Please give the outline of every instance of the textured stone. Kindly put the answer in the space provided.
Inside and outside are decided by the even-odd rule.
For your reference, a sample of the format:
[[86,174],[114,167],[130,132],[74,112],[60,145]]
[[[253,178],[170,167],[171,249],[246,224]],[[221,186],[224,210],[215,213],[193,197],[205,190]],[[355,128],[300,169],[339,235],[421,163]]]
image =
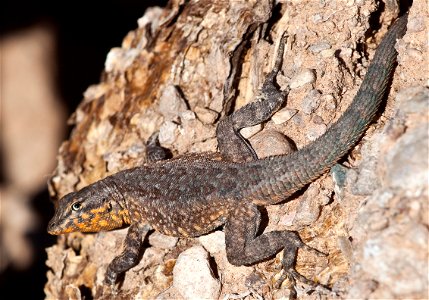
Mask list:
[[274,123],[278,125],[288,121],[289,120],[298,112],[296,109],[283,108],[275,113],[271,118]]
[[415,224],[411,226],[394,225],[379,234],[378,236],[368,240],[364,246],[365,271],[371,274],[376,281],[388,285],[395,295],[406,295],[427,290],[427,284],[423,278],[427,278],[427,272],[428,264],[427,257],[421,256],[414,250],[414,246],[417,245],[423,248],[428,246],[428,229],[420,225]]
[[302,111],[306,114],[310,114],[314,112],[320,105],[321,93],[315,89],[312,89],[304,98],[301,105],[302,109]]
[[258,124],[253,126],[244,128],[240,130],[240,134],[245,138],[248,139],[262,130],[262,125],[260,124]]
[[159,110],[166,120],[173,120],[178,117],[180,113],[186,111],[187,107],[186,103],[175,86],[167,85],[164,89],[161,94],[159,101]]
[[170,249],[175,247],[178,241],[178,237],[167,236],[156,231],[150,235],[149,238],[149,243],[153,246],[157,248],[166,249]]
[[316,79],[316,76],[314,70],[310,69],[303,69],[303,70],[292,78],[290,82],[290,87],[291,89],[295,89],[304,86],[305,84],[314,83]]
[[184,299],[217,299],[220,292],[220,282],[214,278],[209,264],[207,252],[200,246],[195,246],[183,252],[179,256],[173,271],[173,287],[182,295]]
[[386,183],[392,188],[405,190],[409,196],[416,196],[421,195],[423,187],[427,186],[429,181],[428,172],[428,164],[429,140],[428,125],[426,123],[404,134],[386,155],[384,160],[386,167]]
[[159,130],[159,142],[162,144],[170,144],[174,143],[177,137],[178,131],[177,133],[178,127],[179,126],[175,123],[170,121],[165,121],[161,126]]
[[287,139],[283,134],[277,131],[273,130],[264,130],[251,138],[250,142],[253,148],[257,154],[259,158],[269,157],[267,156],[282,155],[289,154],[296,151],[296,147],[291,140]]
[[331,48],[331,45],[326,41],[323,41],[319,42],[310,46],[308,49],[310,51],[314,53],[318,53],[324,50],[326,50]]
[[217,112],[210,109],[199,107],[197,106],[195,109],[195,113],[196,113],[198,118],[200,119],[203,124],[214,124],[214,123],[218,117],[218,113]]
[[225,251],[225,235],[223,231],[218,230],[213,232],[206,235],[204,235],[198,238],[198,239],[205,249],[212,255],[221,251]]

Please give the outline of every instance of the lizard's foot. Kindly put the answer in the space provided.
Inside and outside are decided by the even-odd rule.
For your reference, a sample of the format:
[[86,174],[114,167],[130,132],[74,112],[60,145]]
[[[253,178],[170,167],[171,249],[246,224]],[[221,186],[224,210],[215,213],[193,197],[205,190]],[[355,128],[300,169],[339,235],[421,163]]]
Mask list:
[[[275,281],[274,287],[278,289],[287,278],[291,282],[291,286],[296,286],[297,281],[301,282],[314,288],[318,288],[324,291],[328,292],[330,291],[329,287],[309,279],[299,273],[295,270],[295,266],[296,258],[295,251],[290,251],[291,249],[289,247],[284,249],[282,263],[282,270],[283,272],[279,279]],[[327,255],[314,248],[311,247],[305,244],[301,241],[299,241],[299,248],[302,248],[320,257],[326,257]]]

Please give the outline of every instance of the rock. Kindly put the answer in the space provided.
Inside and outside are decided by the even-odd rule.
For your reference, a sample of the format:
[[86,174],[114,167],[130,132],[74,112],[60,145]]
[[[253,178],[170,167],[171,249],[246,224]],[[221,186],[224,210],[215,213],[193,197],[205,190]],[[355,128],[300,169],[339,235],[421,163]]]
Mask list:
[[173,270],[173,287],[182,295],[184,299],[217,299],[220,292],[220,282],[214,278],[210,266],[207,253],[202,246],[194,246],[181,253],[178,258],[175,266]]
[[296,146],[281,133],[277,131],[273,130],[264,130],[251,138],[250,142],[253,148],[256,152],[259,158],[262,158],[275,155],[287,155],[297,150]]
[[407,29],[411,32],[419,32],[424,31],[426,27],[425,22],[425,17],[423,16],[418,16],[409,20],[408,24],[407,25]]
[[177,124],[171,121],[165,121],[161,126],[159,132],[159,142],[162,144],[173,144],[177,138],[177,134],[178,126]]
[[353,258],[353,247],[350,240],[349,241],[348,237],[342,236],[338,236],[337,240],[338,246],[342,253],[349,262],[352,262]]
[[258,124],[253,126],[244,128],[240,130],[241,135],[245,138],[248,139],[254,135],[262,130],[262,124]]
[[[366,143],[362,148],[362,154],[363,160],[359,166],[358,171],[358,176],[356,182],[352,184],[351,191],[354,195],[371,195],[380,185],[380,181],[378,177],[377,171],[379,147],[379,143],[372,144]],[[380,135],[377,136],[381,139]]]
[[271,118],[274,123],[274,124],[278,125],[288,121],[289,120],[298,112],[296,109],[283,108],[275,113]]
[[138,49],[125,50],[121,48],[112,48],[108,54],[105,63],[105,68],[106,72],[123,73],[132,64],[139,53]]
[[429,101],[429,89],[421,86],[417,86],[415,87],[411,87],[404,89],[400,90],[396,96],[396,102],[398,103],[399,111],[406,113],[416,113],[425,111],[428,109]]
[[306,123],[304,121],[303,114],[300,112],[297,113],[293,116],[291,120],[295,125],[295,126],[302,127],[306,125]]
[[197,106],[194,110],[197,116],[203,124],[209,125],[210,124],[214,124],[217,119],[219,114],[217,112],[210,109],[204,108]]
[[150,235],[149,238],[149,244],[153,246],[154,247],[164,249],[170,249],[175,247],[178,241],[178,237],[167,236],[156,231]]
[[221,251],[225,250],[225,235],[223,231],[216,231],[203,236],[200,236],[198,239],[205,249],[212,255]]
[[179,116],[182,121],[186,121],[195,120],[196,118],[195,113],[193,111],[189,110],[186,110],[182,112],[179,115]]
[[160,251],[160,249],[158,248],[153,247],[149,247],[145,249],[144,250],[142,258],[139,263],[135,268],[137,270],[148,268],[152,266],[158,265],[162,264],[165,254],[165,251]]
[[[427,115],[427,108],[422,103],[426,102],[423,89],[410,88],[398,92],[398,110],[395,117],[389,122],[384,131],[368,140],[362,151],[362,157],[368,156],[370,161],[374,160],[378,162],[368,169],[374,171],[358,172],[357,183],[362,176],[369,185],[374,172],[379,180],[379,184],[363,202],[356,217],[356,222],[350,232],[353,242],[355,259],[352,263],[351,287],[345,298],[351,298],[355,295],[366,293],[366,287],[360,284],[368,280],[378,283],[371,290],[368,298],[381,298],[386,297],[398,299],[407,298],[422,298],[421,295],[427,295],[428,288],[427,275],[428,264],[427,259],[428,230],[427,225],[427,206],[429,174],[427,168],[428,163],[429,141]],[[403,127],[403,123],[408,125],[405,129],[399,131],[396,127]],[[365,159],[358,168],[365,168]],[[373,144],[372,148],[366,150],[367,144]],[[419,107],[423,110],[414,109]]]
[[320,202],[314,200],[319,196],[319,190],[315,184],[311,184],[304,194],[303,198],[300,202],[293,222],[295,226],[306,226],[311,224],[315,222],[319,218],[321,210]]
[[429,137],[427,123],[406,132],[388,152],[384,158],[384,162],[386,170],[385,180],[387,185],[394,189],[406,190],[408,196],[417,196],[422,194],[422,187],[426,186],[429,181],[428,168]]
[[321,103],[323,103],[325,108],[330,111],[335,111],[336,107],[337,109],[337,104],[335,98],[330,94],[326,94],[328,95],[322,95],[320,99],[321,99]]
[[337,163],[330,169],[330,173],[334,182],[335,186],[334,187],[335,193],[341,197],[343,195],[344,191],[343,192],[345,185],[346,187],[346,181],[349,169],[342,165]]
[[292,78],[290,82],[290,87],[291,89],[295,89],[303,86],[306,84],[310,83],[314,83],[316,79],[316,77],[315,73],[313,69],[303,69],[303,70]]
[[326,50],[331,48],[331,45],[326,41],[323,41],[319,42],[310,46],[308,49],[310,51],[314,53],[318,53],[324,50]]
[[301,107],[303,112],[308,115],[312,113],[320,106],[321,98],[321,93],[315,89],[312,89],[304,98],[302,102]]
[[394,225],[379,233],[379,235],[370,239],[365,243],[364,248],[365,271],[369,273],[378,282],[387,285],[396,296],[407,295],[418,292],[427,291],[427,280],[422,278],[427,278],[427,257],[419,256],[414,247],[418,246],[422,248],[427,248],[428,242],[428,230],[422,225],[412,224],[408,224],[408,226]]
[[327,58],[334,57],[335,53],[336,50],[334,49],[325,49],[327,50],[322,50],[320,53],[320,54],[323,58]]
[[175,86],[171,85],[167,85],[164,89],[161,94],[159,101],[159,110],[166,120],[173,120],[178,117],[180,113],[186,111],[187,107],[186,103]]

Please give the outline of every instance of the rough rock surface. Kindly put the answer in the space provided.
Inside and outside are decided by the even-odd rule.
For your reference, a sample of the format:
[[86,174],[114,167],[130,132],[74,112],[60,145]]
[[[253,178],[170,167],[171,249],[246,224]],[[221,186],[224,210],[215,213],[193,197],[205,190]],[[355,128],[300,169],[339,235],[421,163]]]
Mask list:
[[180,294],[185,299],[214,299],[218,298],[220,291],[220,282],[213,277],[210,266],[208,254],[202,246],[194,246],[181,253],[178,258],[175,266],[173,270],[173,286]]
[[[273,63],[273,54],[282,32],[287,31],[289,36],[282,70],[276,80],[283,89],[293,79],[298,82],[287,98],[287,114],[275,122],[271,120],[247,133],[249,137],[258,132],[279,131],[300,149],[326,130],[350,104],[360,84],[376,47],[398,9],[394,1],[294,1],[277,3],[266,1],[173,1],[166,9],[152,8],[138,21],[139,27],[125,37],[122,47],[109,52],[103,82],[88,89],[82,102],[72,118],[75,128],[69,140],[60,148],[58,166],[50,182],[52,196],[60,197],[119,170],[139,165],[144,159],[144,141],[155,131],[160,130],[161,143],[175,155],[216,150],[215,128],[218,120],[227,113],[251,101]],[[385,108],[360,142],[331,172],[323,176],[285,203],[265,208],[264,219],[265,231],[286,229],[297,230],[306,243],[326,253],[329,257],[317,257],[305,251],[298,252],[297,268],[303,275],[332,286],[332,293],[312,292],[298,284],[298,298],[427,298],[428,159],[427,150],[428,107],[427,84],[427,52],[428,11],[423,0],[414,0],[409,20],[409,30],[403,40],[398,43],[399,59]],[[180,239],[176,246],[159,248],[146,242],[142,262],[125,274],[118,299],[175,298],[181,287],[172,286],[179,267],[174,265],[180,253],[201,242],[212,257],[210,269],[221,281],[219,298],[272,299],[288,298],[287,281],[279,291],[272,286],[278,276],[279,253],[274,259],[251,266],[234,267],[227,261],[225,251],[210,238],[223,236],[216,233],[208,239]],[[59,237],[58,244],[48,249],[48,281],[44,289],[48,299],[65,298],[101,297],[102,281],[108,263],[120,252],[126,230],[94,234],[75,233]],[[311,74],[299,80],[303,70],[310,70]]]

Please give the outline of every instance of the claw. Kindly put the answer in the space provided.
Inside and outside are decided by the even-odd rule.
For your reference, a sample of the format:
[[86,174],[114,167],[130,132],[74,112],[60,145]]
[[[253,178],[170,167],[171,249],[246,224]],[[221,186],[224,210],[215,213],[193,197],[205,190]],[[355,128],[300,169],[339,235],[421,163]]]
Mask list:
[[281,276],[278,278],[274,284],[274,288],[279,289],[285,280],[288,279],[290,282],[289,286],[291,287],[295,287],[296,286],[296,282],[298,281],[312,287],[312,288],[317,289],[318,289],[327,293],[331,291],[329,287],[322,284],[309,279],[299,273],[293,268],[291,268],[287,269],[283,268],[283,272]]
[[295,270],[296,254],[299,247],[310,252],[314,254],[319,257],[325,257],[328,255],[312,247],[307,245],[301,241],[298,235],[293,238],[296,245],[284,249],[282,261],[281,261],[283,272],[278,280],[274,283],[274,287],[278,289],[287,278],[290,282],[290,286],[292,287],[296,286],[296,282],[298,281],[314,288],[320,289],[326,292],[330,291],[329,287],[309,279],[299,273]]

